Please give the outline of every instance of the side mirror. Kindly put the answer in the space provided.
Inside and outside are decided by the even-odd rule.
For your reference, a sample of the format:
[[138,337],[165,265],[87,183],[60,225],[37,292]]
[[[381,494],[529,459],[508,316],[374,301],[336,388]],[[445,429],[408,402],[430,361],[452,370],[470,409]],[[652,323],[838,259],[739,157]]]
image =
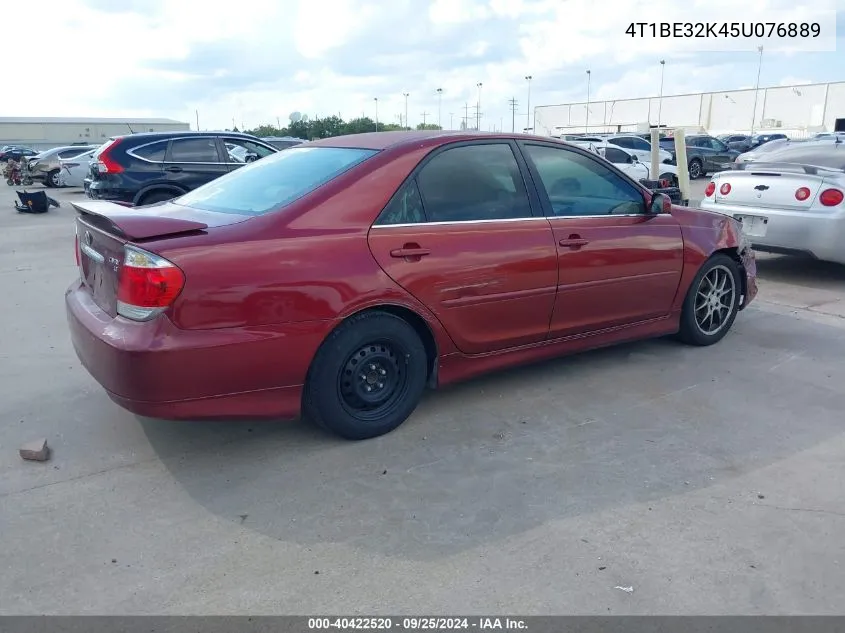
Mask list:
[[671,213],[672,202],[668,195],[661,193],[655,193],[652,198],[649,211],[651,215],[666,214]]
[[636,155],[632,154],[631,153],[629,160],[629,162],[634,163],[638,163],[639,161],[638,157]]

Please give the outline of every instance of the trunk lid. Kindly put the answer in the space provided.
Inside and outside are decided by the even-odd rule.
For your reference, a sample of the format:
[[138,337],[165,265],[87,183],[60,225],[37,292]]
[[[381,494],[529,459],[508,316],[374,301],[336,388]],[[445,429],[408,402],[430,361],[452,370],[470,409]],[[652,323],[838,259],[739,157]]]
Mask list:
[[[720,172],[713,179],[716,184],[714,199],[716,204],[727,204],[739,206],[750,206],[777,209],[804,210],[812,208],[825,180],[824,175],[825,171],[799,166],[752,163],[746,163],[743,169]],[[810,194],[802,198],[796,196],[796,192],[804,187]],[[730,190],[726,195],[721,192],[726,183],[730,185]]]
[[248,216],[203,211],[167,202],[147,207],[126,208],[113,203],[102,201],[71,202],[78,213],[76,221],[76,232],[78,243],[81,280],[99,307],[113,317],[117,315],[117,294],[124,255],[124,246],[128,243],[141,243],[145,240],[173,237],[246,221]]

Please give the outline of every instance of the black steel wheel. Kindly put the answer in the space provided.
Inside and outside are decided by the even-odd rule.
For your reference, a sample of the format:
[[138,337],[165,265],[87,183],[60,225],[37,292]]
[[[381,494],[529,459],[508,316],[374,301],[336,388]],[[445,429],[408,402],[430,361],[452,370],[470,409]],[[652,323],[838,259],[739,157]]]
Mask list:
[[309,373],[303,399],[304,414],[326,429],[344,438],[356,440],[371,438],[387,433],[402,424],[416,407],[424,391],[427,377],[428,359],[425,348],[418,334],[410,324],[395,315],[377,311],[356,315],[339,326],[326,340],[316,354]]
[[703,346],[714,344],[725,336],[733,324],[738,312],[741,296],[740,270],[736,260],[723,253],[717,253],[704,263],[690,286],[684,304],[681,317],[680,339],[689,344]]

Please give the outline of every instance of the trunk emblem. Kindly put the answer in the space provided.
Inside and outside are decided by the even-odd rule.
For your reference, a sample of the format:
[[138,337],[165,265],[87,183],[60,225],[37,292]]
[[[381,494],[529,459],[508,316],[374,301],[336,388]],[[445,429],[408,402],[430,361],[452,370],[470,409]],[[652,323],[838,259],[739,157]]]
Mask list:
[[769,186],[760,184],[762,185],[756,185],[754,189],[758,191],[765,191],[769,189]]

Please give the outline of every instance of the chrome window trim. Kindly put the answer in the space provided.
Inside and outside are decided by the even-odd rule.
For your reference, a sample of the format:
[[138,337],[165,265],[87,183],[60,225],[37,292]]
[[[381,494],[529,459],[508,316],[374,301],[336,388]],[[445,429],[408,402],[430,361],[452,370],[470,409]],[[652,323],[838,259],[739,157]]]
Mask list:
[[226,163],[220,161],[206,162],[182,161],[154,161],[138,156],[133,151],[156,143],[170,143],[177,140],[210,139],[217,141],[218,135],[192,135],[187,137],[177,136],[164,139],[160,139],[152,141],[136,146],[131,149],[126,151],[126,153],[137,159],[148,163],[161,165],[166,164],[206,165],[225,165]]
[[138,149],[159,143],[165,143],[165,156],[167,149],[167,145],[171,139],[160,139],[139,145],[138,145],[126,151],[126,155],[127,154],[138,160],[149,163],[154,164],[161,164],[165,161],[156,161],[145,158],[138,155],[133,152]]
[[564,220],[575,220],[600,218],[641,217],[652,217],[654,214],[644,213],[636,214],[607,214],[593,215],[571,216],[551,216],[519,218],[452,221],[424,222],[410,223],[382,224],[373,224],[371,228],[376,229],[381,228],[410,227],[448,225],[481,224],[507,222],[514,222]]

